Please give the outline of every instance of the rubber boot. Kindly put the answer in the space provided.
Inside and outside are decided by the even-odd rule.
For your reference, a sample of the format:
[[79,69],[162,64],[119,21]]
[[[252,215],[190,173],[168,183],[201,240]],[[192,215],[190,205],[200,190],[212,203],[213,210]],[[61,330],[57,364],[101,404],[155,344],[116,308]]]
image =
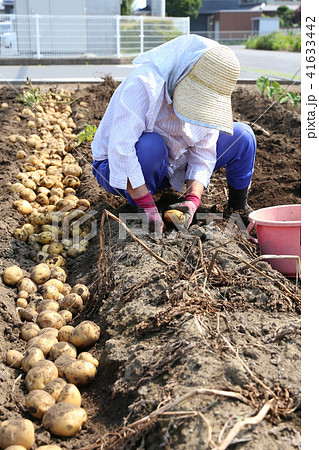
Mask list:
[[249,224],[248,215],[254,210],[247,204],[248,193],[249,187],[239,190],[235,189],[228,184],[229,195],[228,199],[228,203],[224,211],[225,216],[228,217],[233,213],[238,213],[246,226]]

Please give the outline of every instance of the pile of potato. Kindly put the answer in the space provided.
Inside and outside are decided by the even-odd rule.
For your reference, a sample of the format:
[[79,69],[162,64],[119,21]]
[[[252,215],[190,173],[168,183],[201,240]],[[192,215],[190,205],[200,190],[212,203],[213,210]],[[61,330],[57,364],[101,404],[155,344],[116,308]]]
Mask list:
[[[90,230],[90,225],[84,221],[77,225],[76,221],[84,216],[90,207],[89,201],[76,197],[76,191],[80,184],[81,169],[71,153],[75,125],[71,117],[72,110],[69,104],[57,102],[52,99],[46,105],[36,105],[36,113],[27,107],[22,113],[29,118],[28,127],[37,129],[37,134],[32,134],[26,140],[23,136],[13,135],[8,138],[13,142],[19,141],[27,146],[28,151],[18,150],[16,157],[24,161],[24,170],[17,175],[17,182],[10,186],[10,190],[19,194],[20,198],[13,204],[28,220],[23,226],[14,230],[14,237],[30,244],[36,251],[36,264],[27,275],[18,265],[5,268],[2,275],[4,283],[17,289],[16,307],[22,321],[21,337],[26,343],[26,350],[22,353],[14,349],[7,351],[6,362],[10,367],[22,370],[25,374],[25,384],[28,391],[24,404],[34,418],[41,419],[44,427],[57,436],[74,436],[81,428],[88,416],[81,406],[81,395],[79,388],[91,382],[96,374],[98,362],[86,349],[99,340],[100,328],[94,322],[84,321],[75,327],[69,324],[89,297],[89,290],[83,283],[71,287],[67,282],[66,262],[68,257],[74,258],[86,250],[89,241],[85,239]],[[29,419],[8,419],[0,424],[0,448],[10,450],[30,449],[35,441],[33,424]],[[46,445],[38,449],[57,450],[61,448],[57,445]]]
[[79,199],[76,194],[79,187],[82,170],[74,156],[70,153],[76,144],[76,136],[74,132],[76,126],[71,116],[72,112],[69,103],[61,103],[51,100],[49,93],[48,103],[35,106],[36,111],[25,107],[22,113],[33,120],[28,121],[27,126],[37,132],[27,138],[19,135],[12,135],[8,137],[11,142],[21,142],[27,150],[19,150],[15,156],[23,162],[23,171],[17,174],[17,181],[9,186],[11,192],[17,193],[21,198],[13,202],[13,206],[23,215],[27,217],[27,223],[14,231],[14,236],[21,241],[28,242],[37,251],[36,262],[42,262],[46,260],[49,265],[65,266],[67,256],[76,257],[87,250],[89,242],[86,238],[90,231],[90,216],[86,221],[84,216],[90,210],[90,202],[86,199]]

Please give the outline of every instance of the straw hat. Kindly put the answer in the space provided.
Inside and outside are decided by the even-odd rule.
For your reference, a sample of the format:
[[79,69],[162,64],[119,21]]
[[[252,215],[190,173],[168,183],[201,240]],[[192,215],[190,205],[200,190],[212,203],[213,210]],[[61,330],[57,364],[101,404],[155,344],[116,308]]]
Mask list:
[[233,123],[231,101],[231,95],[239,75],[240,69],[239,61],[231,49],[225,45],[220,45],[205,52],[195,64],[191,70],[176,86],[174,90],[173,103],[175,112],[177,116],[186,121],[194,124],[217,129],[229,134],[233,135]]

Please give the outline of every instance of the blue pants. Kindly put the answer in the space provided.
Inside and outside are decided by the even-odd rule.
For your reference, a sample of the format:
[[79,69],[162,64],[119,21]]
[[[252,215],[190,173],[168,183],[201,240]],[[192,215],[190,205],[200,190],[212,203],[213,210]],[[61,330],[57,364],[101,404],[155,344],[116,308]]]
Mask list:
[[[254,169],[254,165],[256,146],[256,140],[252,129],[247,125],[239,122],[235,122],[233,136],[220,132],[217,144],[217,159],[214,171],[226,166],[226,176],[228,184],[234,188],[240,190],[248,187],[251,181]],[[143,133],[136,144],[136,153],[141,166],[147,188],[152,194],[156,191],[170,186],[169,180],[166,176],[168,159],[168,150],[161,136],[156,133]],[[135,203],[126,190],[114,188],[108,183],[110,175],[109,163],[107,159],[103,161],[94,161],[92,171],[99,184],[109,192],[115,195],[120,195],[127,198],[130,203],[135,206]]]

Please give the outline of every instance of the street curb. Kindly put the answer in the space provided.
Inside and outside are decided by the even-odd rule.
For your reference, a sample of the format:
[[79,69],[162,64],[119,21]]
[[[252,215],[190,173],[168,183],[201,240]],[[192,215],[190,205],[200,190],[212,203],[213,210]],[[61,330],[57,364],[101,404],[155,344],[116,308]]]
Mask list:
[[[53,83],[57,84],[91,84],[95,83],[96,84],[105,82],[105,80],[101,78],[85,78],[77,79],[69,78],[71,79],[66,78],[56,79],[44,78],[39,79],[32,79],[32,84],[49,84]],[[12,79],[0,80],[0,86],[8,84],[19,85],[23,85],[26,83],[26,79]],[[256,84],[256,79],[240,79],[237,81],[237,85]],[[280,84],[286,85],[291,83],[294,80],[285,79],[287,80],[275,80]],[[116,81],[122,81],[127,77],[112,77]],[[299,81],[294,81],[294,85],[299,85],[302,83]]]
[[50,65],[112,65],[131,64],[135,57],[109,57],[93,58],[88,57],[84,58],[43,58],[39,59],[33,58],[0,58],[0,64],[4,66],[13,66],[20,65],[27,66]]

